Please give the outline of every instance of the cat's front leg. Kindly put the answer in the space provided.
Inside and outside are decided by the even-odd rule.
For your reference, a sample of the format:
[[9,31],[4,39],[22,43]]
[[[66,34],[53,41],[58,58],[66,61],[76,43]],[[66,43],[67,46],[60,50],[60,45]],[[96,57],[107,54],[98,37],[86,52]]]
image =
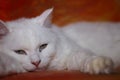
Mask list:
[[113,68],[114,64],[113,66],[113,61],[109,58],[101,56],[93,56],[93,57],[86,59],[84,63],[83,62],[83,66],[81,70],[81,71],[86,73],[95,74],[106,73],[107,74],[112,72]]
[[8,67],[0,68],[0,77],[8,75],[16,74],[21,73],[25,73],[26,71],[18,66],[12,65],[13,66],[9,65]]
[[83,53],[75,54],[70,55],[69,59],[67,61],[67,69],[70,70],[80,70],[82,72],[93,74],[97,74],[104,73],[108,74],[109,73],[113,70],[113,65],[114,67],[113,62],[110,58],[109,58],[101,56],[96,56],[93,54],[89,55],[89,53],[87,53],[81,52]]
[[24,73],[27,72],[22,66],[22,64],[19,64],[21,63],[16,60],[12,58],[7,56],[8,55],[3,55],[1,52],[2,56],[2,58],[0,55],[0,77],[8,75],[16,74],[20,73]]

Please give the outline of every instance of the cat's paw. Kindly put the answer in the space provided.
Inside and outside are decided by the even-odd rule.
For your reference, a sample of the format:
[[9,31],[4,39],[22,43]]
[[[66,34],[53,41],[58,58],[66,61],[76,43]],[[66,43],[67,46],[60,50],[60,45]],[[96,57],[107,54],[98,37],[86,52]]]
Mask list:
[[83,70],[83,72],[93,74],[98,74],[103,73],[107,74],[111,72],[113,69],[113,62],[110,58],[104,57],[94,57],[92,58],[87,60],[85,63]]

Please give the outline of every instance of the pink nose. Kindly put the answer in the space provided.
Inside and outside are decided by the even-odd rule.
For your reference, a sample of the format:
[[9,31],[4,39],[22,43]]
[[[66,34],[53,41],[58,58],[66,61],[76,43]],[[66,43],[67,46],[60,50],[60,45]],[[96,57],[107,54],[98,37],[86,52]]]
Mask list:
[[38,67],[39,63],[40,65],[41,60],[33,62],[30,62],[37,67]]

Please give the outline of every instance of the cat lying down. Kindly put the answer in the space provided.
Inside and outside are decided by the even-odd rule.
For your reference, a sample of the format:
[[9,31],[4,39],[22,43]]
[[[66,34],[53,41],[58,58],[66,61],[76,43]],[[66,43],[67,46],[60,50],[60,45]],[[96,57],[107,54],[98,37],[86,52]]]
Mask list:
[[34,18],[23,18],[16,20],[8,22],[6,22],[0,21],[0,76],[6,75],[14,73],[22,73],[31,71],[46,70],[79,70],[79,71],[92,74],[109,73],[120,64],[120,23],[100,22],[80,22],[68,25],[66,27],[60,28],[55,25],[51,24],[51,17],[52,9],[47,9],[49,10],[44,11],[41,15]]

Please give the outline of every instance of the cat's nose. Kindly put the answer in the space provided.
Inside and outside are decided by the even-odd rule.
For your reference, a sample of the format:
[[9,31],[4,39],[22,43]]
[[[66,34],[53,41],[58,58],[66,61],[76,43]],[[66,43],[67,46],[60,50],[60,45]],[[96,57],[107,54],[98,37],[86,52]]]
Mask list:
[[38,67],[39,63],[40,65],[41,60],[37,61],[31,62],[34,66]]

